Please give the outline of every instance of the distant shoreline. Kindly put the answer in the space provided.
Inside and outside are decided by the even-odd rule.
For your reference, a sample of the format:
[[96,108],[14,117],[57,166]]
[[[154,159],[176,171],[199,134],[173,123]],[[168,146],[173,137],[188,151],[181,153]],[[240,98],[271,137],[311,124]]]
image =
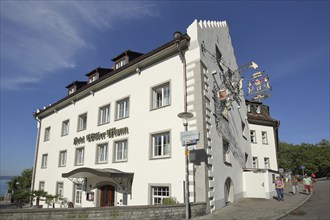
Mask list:
[[15,176],[0,176],[0,180],[10,180]]

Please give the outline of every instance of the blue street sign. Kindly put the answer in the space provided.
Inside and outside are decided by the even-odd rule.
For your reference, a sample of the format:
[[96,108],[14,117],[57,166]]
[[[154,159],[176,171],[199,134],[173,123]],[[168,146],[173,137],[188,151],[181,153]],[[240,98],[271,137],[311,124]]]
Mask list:
[[305,168],[305,166],[300,166],[300,167],[303,171]]

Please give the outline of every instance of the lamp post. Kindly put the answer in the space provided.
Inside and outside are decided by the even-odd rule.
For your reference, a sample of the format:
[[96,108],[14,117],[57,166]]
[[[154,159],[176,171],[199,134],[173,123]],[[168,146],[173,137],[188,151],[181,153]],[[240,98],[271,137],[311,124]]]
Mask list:
[[[185,209],[186,219],[189,219],[189,177],[188,160],[188,152],[189,154],[187,143],[184,143],[185,151]],[[193,114],[189,112],[183,112],[178,114],[178,117],[182,119],[183,124],[185,132],[186,131],[188,131],[188,119],[193,117]]]

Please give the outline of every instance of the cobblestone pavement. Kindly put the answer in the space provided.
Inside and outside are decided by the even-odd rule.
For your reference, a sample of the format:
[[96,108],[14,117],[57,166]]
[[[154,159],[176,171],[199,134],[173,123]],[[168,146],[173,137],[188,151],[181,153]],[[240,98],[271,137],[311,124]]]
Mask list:
[[280,202],[275,199],[268,199],[246,198],[242,199],[213,213],[197,218],[193,219],[200,220],[222,219],[235,220],[248,219],[259,220],[278,219],[286,215],[297,208],[305,203],[309,199],[312,194],[308,195],[303,190],[303,185],[299,184],[298,194],[292,195],[292,188],[291,183],[287,183],[285,187],[284,194],[284,201]]

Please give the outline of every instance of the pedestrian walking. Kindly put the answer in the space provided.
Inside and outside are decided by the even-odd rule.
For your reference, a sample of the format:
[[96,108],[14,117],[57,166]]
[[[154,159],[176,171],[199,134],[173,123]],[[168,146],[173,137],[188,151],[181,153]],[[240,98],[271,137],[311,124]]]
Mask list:
[[293,174],[291,181],[293,193],[295,195],[298,191],[298,180],[296,176],[294,175]]
[[277,176],[275,182],[275,186],[277,194],[277,197],[278,201],[284,201],[284,183],[280,176]]
[[303,182],[305,190],[307,195],[309,195],[311,191],[312,180],[311,177],[307,176],[309,175],[307,173],[303,179]]

